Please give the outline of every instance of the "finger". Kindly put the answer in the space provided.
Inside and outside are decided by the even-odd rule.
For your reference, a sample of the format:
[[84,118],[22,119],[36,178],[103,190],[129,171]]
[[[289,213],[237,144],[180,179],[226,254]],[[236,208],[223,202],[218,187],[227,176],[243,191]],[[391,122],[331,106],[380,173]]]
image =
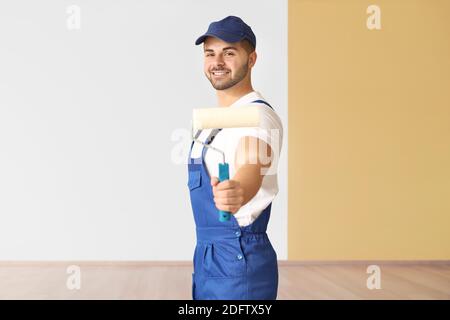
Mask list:
[[217,190],[223,190],[232,189],[237,187],[240,185],[239,181],[233,180],[227,180],[220,182],[217,186]]
[[234,206],[241,205],[243,201],[243,197],[241,196],[237,196],[239,197],[230,197],[222,198],[214,197],[214,202],[218,205],[230,205]]
[[211,176],[211,186],[215,186],[219,183],[219,179],[218,178],[213,176],[212,178]]
[[226,198],[243,196],[244,193],[242,188],[234,189],[218,190],[217,187],[214,187],[215,190],[213,190],[214,196],[218,198]]
[[231,205],[220,205],[215,207],[219,208],[217,209],[224,211],[229,212],[233,214],[237,212],[239,208],[239,207]]

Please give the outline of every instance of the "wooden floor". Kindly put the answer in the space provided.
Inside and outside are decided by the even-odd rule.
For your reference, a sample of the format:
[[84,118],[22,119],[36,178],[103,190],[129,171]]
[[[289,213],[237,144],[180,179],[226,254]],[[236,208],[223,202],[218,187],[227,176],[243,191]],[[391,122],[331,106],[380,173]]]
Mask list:
[[[28,262],[0,262],[0,299],[191,299],[191,276],[192,268],[190,262]],[[321,262],[323,263],[280,261],[279,266],[279,284],[278,299],[450,299],[450,262],[432,263],[377,263]],[[369,290],[365,284],[369,275],[366,271],[369,264],[377,264],[381,269],[381,289]],[[66,283],[69,276],[66,271],[69,265],[78,265],[81,269],[81,290],[68,290]]]

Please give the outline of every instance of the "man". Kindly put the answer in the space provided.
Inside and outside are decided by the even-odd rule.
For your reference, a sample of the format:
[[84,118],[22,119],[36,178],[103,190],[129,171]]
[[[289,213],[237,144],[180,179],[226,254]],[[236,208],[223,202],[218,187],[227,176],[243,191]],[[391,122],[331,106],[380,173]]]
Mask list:
[[[260,128],[231,128],[212,130],[202,130],[196,134],[197,139],[223,151],[230,166],[230,180],[218,182],[218,164],[221,160],[221,154],[209,149],[198,143],[192,143],[189,159],[189,187],[192,207],[196,224],[197,243],[194,255],[194,268],[192,288],[193,299],[276,299],[278,284],[277,256],[266,233],[271,210],[271,204],[278,191],[276,168],[282,140],[282,124],[274,110],[251,85],[251,71],[256,62],[256,38],[251,28],[241,18],[229,16],[221,20],[211,23],[206,33],[197,39],[196,45],[203,43],[204,59],[204,73],[216,91],[219,106],[226,108],[237,108],[248,105],[258,105],[260,109]],[[221,223],[218,218],[218,210],[231,212],[231,219]]]

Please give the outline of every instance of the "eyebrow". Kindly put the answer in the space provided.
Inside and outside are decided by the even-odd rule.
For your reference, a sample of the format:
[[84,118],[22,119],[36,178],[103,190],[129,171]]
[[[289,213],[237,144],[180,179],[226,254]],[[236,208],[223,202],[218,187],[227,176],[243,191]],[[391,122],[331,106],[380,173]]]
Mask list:
[[[221,50],[223,51],[228,50],[232,49],[230,50],[234,50],[238,51],[239,50],[235,47],[231,46],[227,47],[226,47]],[[214,50],[210,49],[205,49],[204,52],[214,52]]]

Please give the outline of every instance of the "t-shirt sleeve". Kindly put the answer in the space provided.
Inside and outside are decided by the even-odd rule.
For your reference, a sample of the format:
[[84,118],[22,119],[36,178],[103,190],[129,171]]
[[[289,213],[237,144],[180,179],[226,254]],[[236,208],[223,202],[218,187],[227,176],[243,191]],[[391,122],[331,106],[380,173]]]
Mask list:
[[264,104],[261,104],[260,115],[260,122],[259,127],[243,128],[231,128],[232,142],[229,146],[231,148],[230,153],[233,154],[233,163],[237,146],[242,137],[248,136],[255,137],[262,140],[270,146],[273,152],[272,165],[274,165],[274,160],[278,159],[281,151],[283,136],[283,127],[280,119],[274,110]]
[[259,127],[243,128],[234,128],[235,141],[237,139],[239,141],[241,137],[248,136],[256,137],[267,143],[273,149],[280,151],[282,147],[277,145],[282,142],[283,129],[281,121],[277,114],[269,107],[263,104],[262,103],[260,111],[260,122]]

